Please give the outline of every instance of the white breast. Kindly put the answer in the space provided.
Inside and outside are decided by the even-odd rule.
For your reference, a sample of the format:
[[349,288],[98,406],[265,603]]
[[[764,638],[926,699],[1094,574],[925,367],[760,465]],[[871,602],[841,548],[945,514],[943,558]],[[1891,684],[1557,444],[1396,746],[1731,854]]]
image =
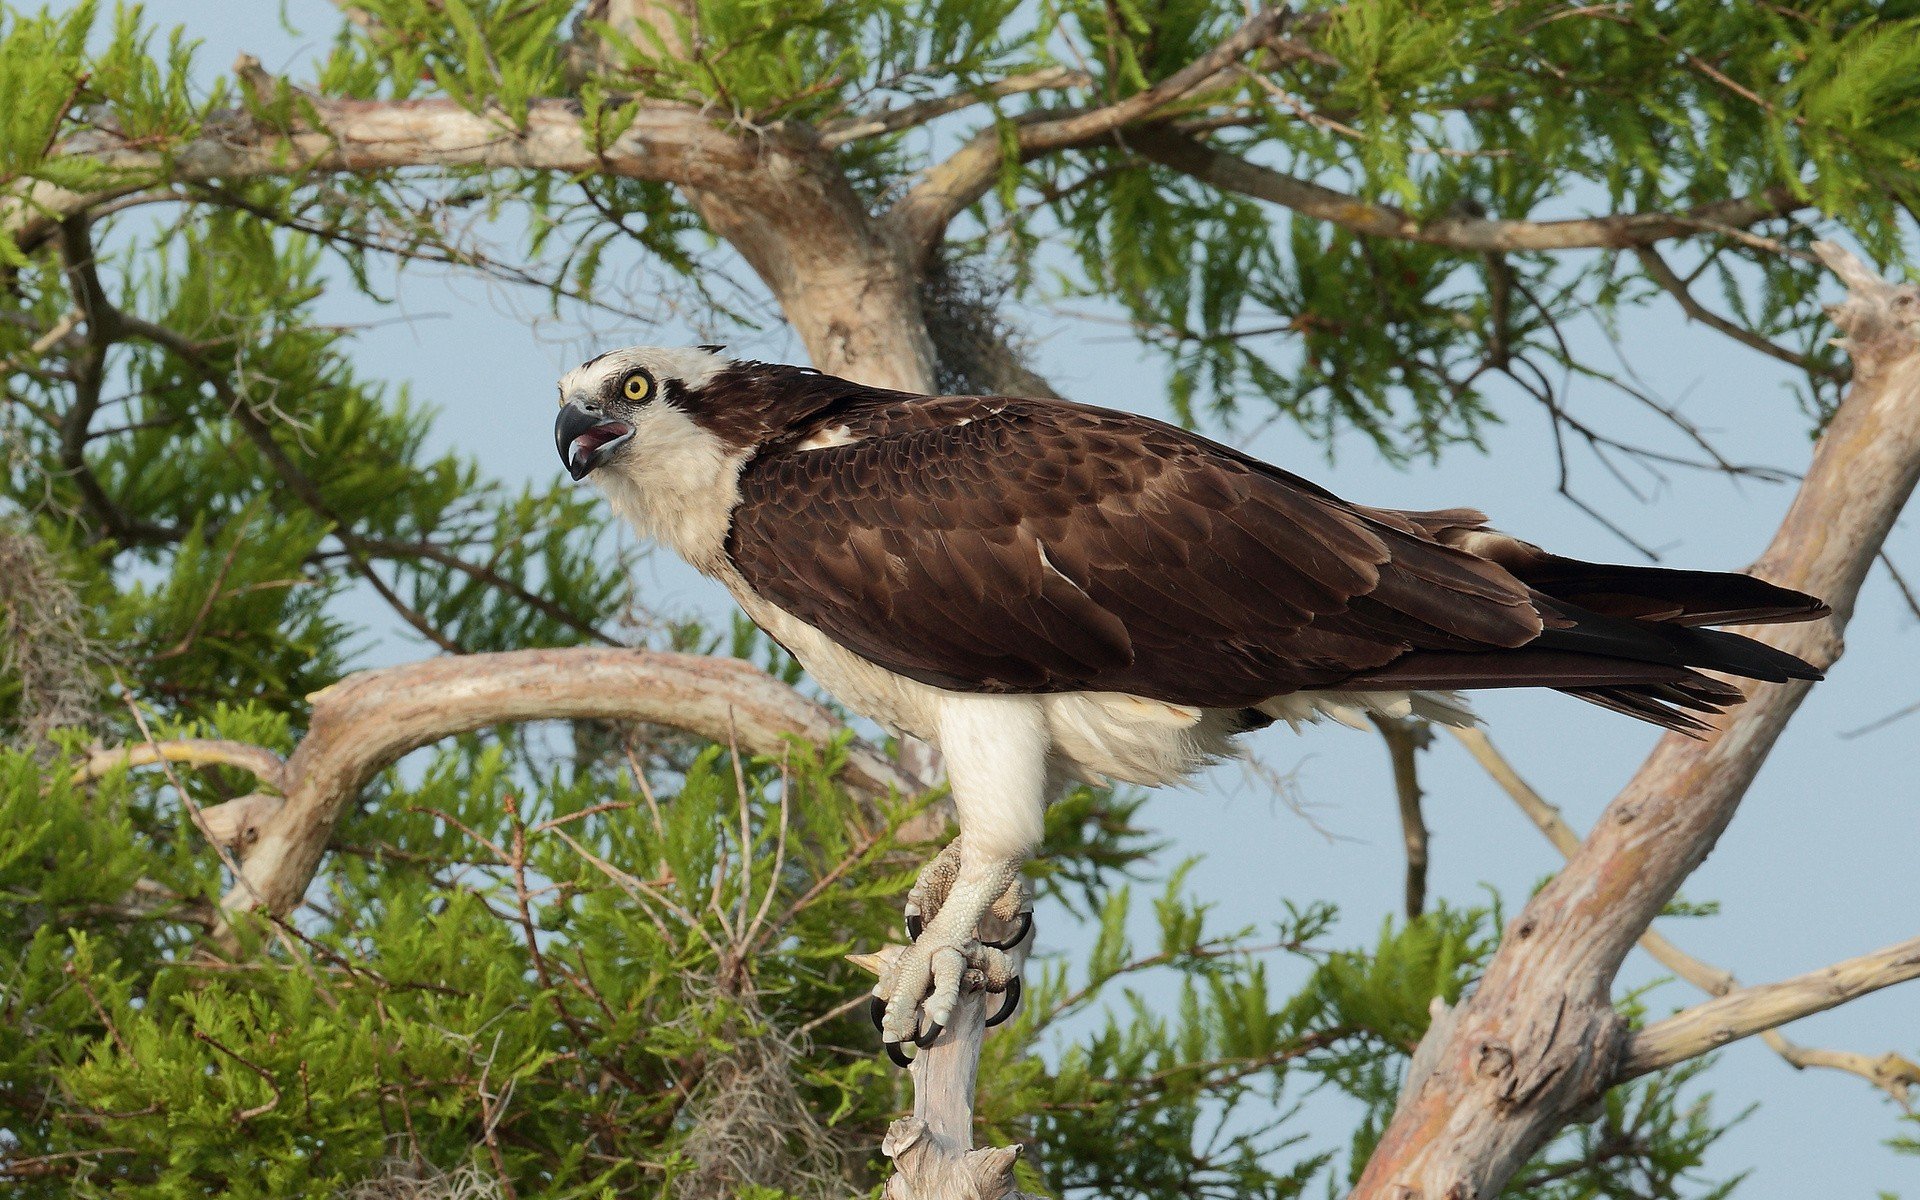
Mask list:
[[[1112,779],[1152,786],[1171,783],[1232,752],[1230,737],[1245,726],[1238,711],[1208,710],[1110,692],[1068,692],[1006,699],[1027,701],[1041,708],[1048,731],[1054,770],[1057,776],[1099,783]],[[881,724],[893,733],[915,736],[939,746],[942,705],[966,695],[915,681],[878,665],[839,644],[827,634],[760,596],[729,566],[717,575],[752,619],[790,651],[816,681],[848,708]]]

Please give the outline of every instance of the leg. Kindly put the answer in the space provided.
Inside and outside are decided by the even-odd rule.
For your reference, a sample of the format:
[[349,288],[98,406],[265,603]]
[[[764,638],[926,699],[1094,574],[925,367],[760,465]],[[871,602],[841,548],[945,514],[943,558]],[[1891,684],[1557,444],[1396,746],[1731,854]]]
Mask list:
[[980,919],[1011,894],[1017,912],[1019,868],[1037,847],[1043,830],[1048,745],[1044,713],[1032,697],[954,696],[943,699],[939,719],[939,747],[946,760],[962,832],[955,854],[944,853],[930,865],[916,904],[940,901],[911,946],[879,982],[873,994],[884,1003],[882,1038],[896,1044],[915,1038],[923,999],[928,1022],[944,1025],[957,1001],[964,971],[984,954],[975,932]]

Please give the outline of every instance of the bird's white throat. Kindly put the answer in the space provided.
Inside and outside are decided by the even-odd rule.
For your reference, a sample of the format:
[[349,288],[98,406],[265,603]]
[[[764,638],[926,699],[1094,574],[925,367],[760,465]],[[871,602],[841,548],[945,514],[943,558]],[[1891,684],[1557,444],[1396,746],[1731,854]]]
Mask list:
[[739,498],[738,478],[750,451],[728,446],[669,403],[652,403],[634,415],[635,435],[618,459],[588,477],[606,493],[615,512],[645,537],[666,546],[703,573],[719,578],[725,567],[725,545],[731,513]]

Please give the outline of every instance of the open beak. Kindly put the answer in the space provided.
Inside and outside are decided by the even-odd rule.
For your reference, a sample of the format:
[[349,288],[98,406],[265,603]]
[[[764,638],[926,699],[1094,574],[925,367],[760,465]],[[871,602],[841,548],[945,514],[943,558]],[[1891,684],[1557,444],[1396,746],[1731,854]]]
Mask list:
[[635,436],[634,427],[625,422],[590,411],[571,402],[561,408],[555,423],[556,445],[561,459],[573,480],[578,481],[602,464]]

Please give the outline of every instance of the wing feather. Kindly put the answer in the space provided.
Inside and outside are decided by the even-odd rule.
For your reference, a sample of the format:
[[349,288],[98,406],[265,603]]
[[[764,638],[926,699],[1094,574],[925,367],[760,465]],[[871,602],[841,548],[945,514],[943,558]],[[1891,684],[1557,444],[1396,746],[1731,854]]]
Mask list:
[[1384,518],[1204,438],[1149,419],[1058,402],[964,397],[906,401],[887,394],[869,404],[837,407],[830,420],[848,426],[851,441],[804,452],[791,441],[760,454],[744,470],[728,548],[735,567],[755,591],[877,664],[937,686],[978,691],[1114,690],[1182,704],[1245,705],[1300,687],[1327,686],[1420,649],[1472,650],[1523,644],[1541,628],[1526,587],[1500,566],[1434,540],[1437,532],[1397,514]]

